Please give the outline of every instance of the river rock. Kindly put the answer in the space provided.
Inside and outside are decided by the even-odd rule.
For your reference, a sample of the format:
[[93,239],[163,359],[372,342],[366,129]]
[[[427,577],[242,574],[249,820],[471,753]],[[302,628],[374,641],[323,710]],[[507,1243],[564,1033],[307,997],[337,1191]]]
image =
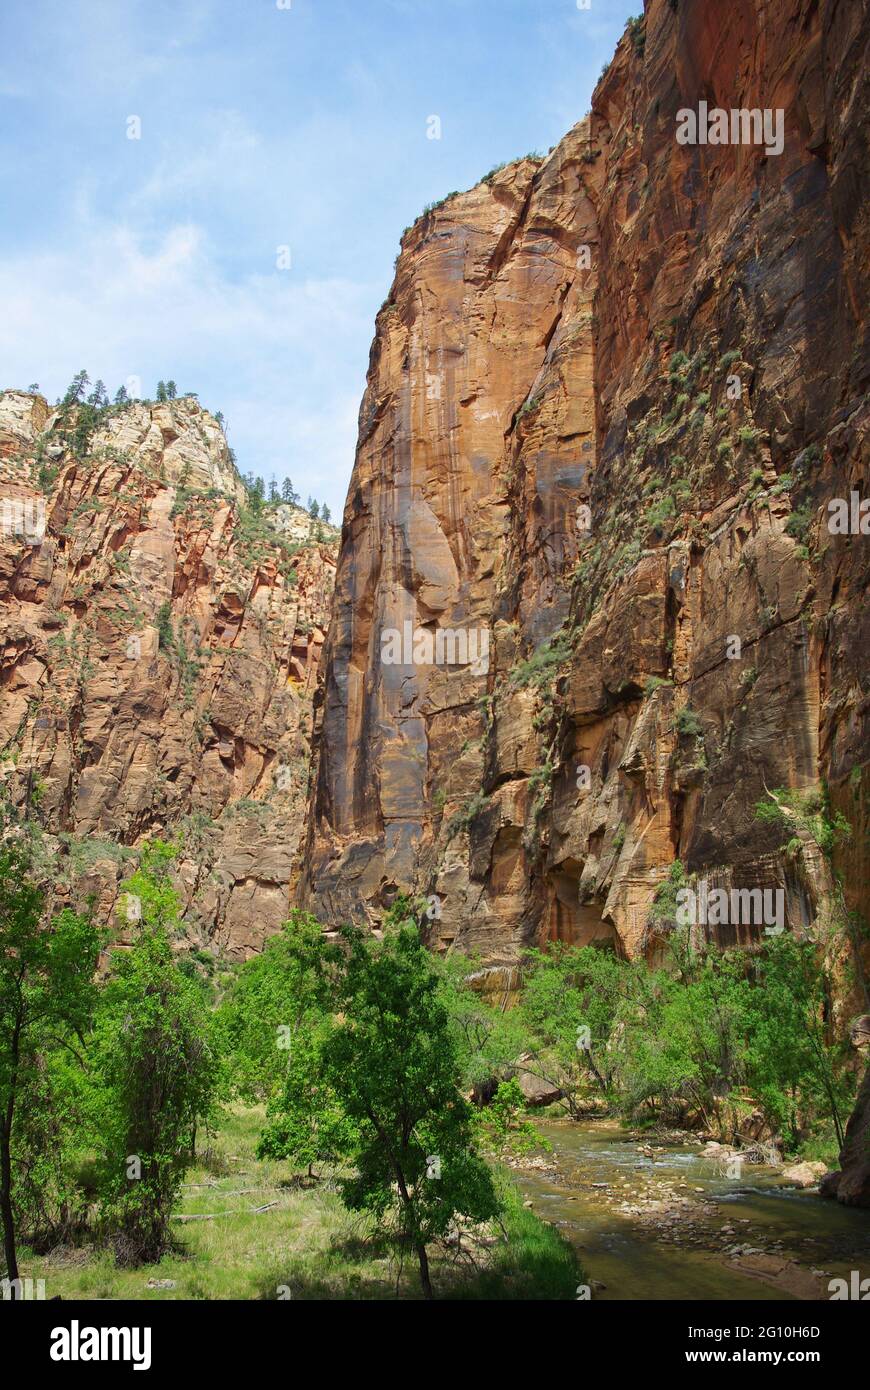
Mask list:
[[804,1188],[815,1186],[827,1171],[826,1164],[819,1162],[802,1162],[781,1170],[780,1176],[783,1181]]
[[560,1099],[563,1093],[559,1087],[527,1071],[522,1070],[516,1073],[516,1078],[525,1099],[527,1106],[536,1108],[551,1104]]
[[819,1300],[825,1297],[820,1281],[815,1278],[812,1273],[796,1263],[780,1256],[754,1250],[746,1250],[741,1254],[736,1255],[732,1262],[743,1273],[773,1286],[783,1294],[802,1300]]

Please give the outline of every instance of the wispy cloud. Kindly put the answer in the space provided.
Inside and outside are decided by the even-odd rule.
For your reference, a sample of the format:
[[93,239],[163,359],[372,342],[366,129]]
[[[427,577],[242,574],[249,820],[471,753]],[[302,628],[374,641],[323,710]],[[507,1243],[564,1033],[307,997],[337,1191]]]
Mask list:
[[[7,194],[0,226],[0,385],[39,381],[53,399],[82,365],[111,388],[137,374],[147,391],[169,376],[226,415],[241,467],[264,476],[290,474],[302,493],[313,492],[339,513],[352,467],[357,416],[377,307],[386,295],[402,229],[429,202],[455,188],[468,187],[496,162],[554,143],[586,110],[594,80],[637,0],[594,0],[589,12],[569,0],[295,0],[292,9],[228,0],[3,0],[0,13],[0,179]],[[426,139],[426,118],[435,112],[443,119],[443,140]],[[276,270],[276,250],[290,245],[293,270]],[[141,117],[142,140],[126,139],[127,117]]]
[[222,271],[203,228],[188,223],[174,226],[148,245],[130,224],[90,224],[83,239],[58,251],[24,254],[0,263],[0,295],[6,328],[0,348],[0,381],[21,386],[36,380],[54,396],[66,385],[71,362],[102,378],[112,391],[130,376],[140,377],[145,393],[152,393],[157,379],[173,377],[181,390],[197,389],[204,403],[225,413],[242,468],[267,477],[288,475],[340,512],[355,442],[356,412],[363,385],[336,346],[368,334],[373,288],[339,279],[295,280],[291,273],[255,274],[233,281]]

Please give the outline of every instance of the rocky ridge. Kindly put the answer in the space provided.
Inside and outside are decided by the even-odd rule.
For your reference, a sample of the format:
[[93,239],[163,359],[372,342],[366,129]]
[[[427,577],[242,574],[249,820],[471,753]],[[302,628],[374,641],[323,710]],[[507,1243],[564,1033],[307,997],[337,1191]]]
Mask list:
[[258,948],[288,915],[293,881],[292,863],[304,811],[311,702],[333,586],[337,534],[290,505],[252,513],[220,425],[192,396],[163,403],[136,402],[106,410],[84,448],[75,438],[75,415],[67,420],[36,393],[5,391],[0,398],[0,507],[5,507],[0,537],[0,740],[4,796],[14,815],[38,819],[58,896],[78,902],[93,894],[102,920],[118,916],[118,889],[144,837],[184,838],[177,869],[187,944],[242,956]]

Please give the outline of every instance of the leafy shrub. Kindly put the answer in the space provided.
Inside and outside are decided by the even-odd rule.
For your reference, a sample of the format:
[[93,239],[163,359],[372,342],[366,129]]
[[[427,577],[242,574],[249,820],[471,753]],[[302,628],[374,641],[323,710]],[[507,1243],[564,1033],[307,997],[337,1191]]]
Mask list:
[[695,737],[703,735],[703,725],[697,713],[687,705],[677,712],[674,719],[674,729],[680,737]]

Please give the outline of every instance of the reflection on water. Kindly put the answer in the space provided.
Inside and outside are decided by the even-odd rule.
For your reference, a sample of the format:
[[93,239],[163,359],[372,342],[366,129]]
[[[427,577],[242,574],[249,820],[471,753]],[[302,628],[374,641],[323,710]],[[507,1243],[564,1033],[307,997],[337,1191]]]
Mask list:
[[[537,1126],[552,1143],[557,1172],[523,1171],[515,1175],[538,1215],[554,1223],[579,1251],[588,1277],[598,1285],[593,1296],[604,1299],[782,1300],[790,1295],[735,1268],[726,1252],[739,1246],[796,1261],[807,1270],[825,1271],[819,1286],[825,1291],[827,1279],[860,1268],[870,1276],[870,1214],[820,1199],[816,1193],[780,1186],[775,1169],[744,1165],[741,1178],[728,1178],[721,1164],[700,1157],[700,1150],[647,1138],[632,1140],[614,1122],[545,1120]],[[690,1203],[675,1217],[666,1210],[644,1216],[619,1209],[664,1197],[668,1193]]]

